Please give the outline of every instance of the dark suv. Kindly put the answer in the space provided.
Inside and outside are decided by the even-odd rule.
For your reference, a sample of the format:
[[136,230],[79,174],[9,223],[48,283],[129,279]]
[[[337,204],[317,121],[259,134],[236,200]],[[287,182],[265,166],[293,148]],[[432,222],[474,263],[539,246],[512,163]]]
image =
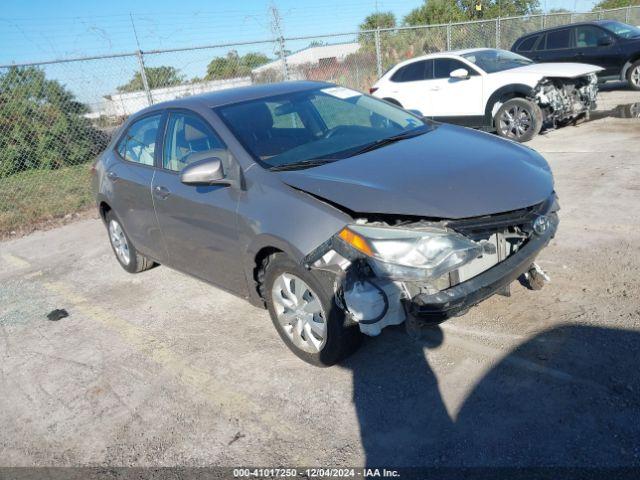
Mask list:
[[615,80],[626,80],[632,89],[640,91],[640,29],[617,21],[602,20],[590,22],[566,25],[529,34],[518,39],[510,49],[537,62],[579,62],[600,66],[606,69],[599,74],[600,81]]

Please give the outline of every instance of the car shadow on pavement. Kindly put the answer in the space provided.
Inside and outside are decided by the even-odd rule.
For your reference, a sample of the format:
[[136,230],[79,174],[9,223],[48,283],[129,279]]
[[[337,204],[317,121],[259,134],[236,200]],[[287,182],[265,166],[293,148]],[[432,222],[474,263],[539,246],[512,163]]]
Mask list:
[[442,329],[434,328],[417,341],[405,335],[402,328],[388,328],[385,335],[369,340],[366,346],[342,365],[353,370],[354,399],[367,466],[426,467],[497,466],[514,467],[640,467],[640,371],[639,366],[640,334],[632,331],[584,326],[564,326],[538,334],[509,353],[483,376],[464,400],[455,418],[451,418],[445,407],[437,379],[425,358],[425,349],[436,348],[447,341]]
[[629,85],[629,83],[625,81],[612,81],[604,83],[598,85],[598,89],[601,91],[614,91],[621,90],[634,91]]

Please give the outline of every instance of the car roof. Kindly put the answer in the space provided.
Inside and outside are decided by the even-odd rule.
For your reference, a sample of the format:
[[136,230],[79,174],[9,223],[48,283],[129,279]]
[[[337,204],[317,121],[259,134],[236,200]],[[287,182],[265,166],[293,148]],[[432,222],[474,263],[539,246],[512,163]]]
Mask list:
[[532,36],[548,32],[553,31],[559,30],[564,28],[580,26],[589,25],[600,25],[616,20],[594,20],[592,21],[588,21],[572,23],[560,25],[555,26],[540,30],[535,31],[521,36],[518,40],[524,39]]
[[334,86],[334,84],[324,82],[308,81],[288,81],[278,83],[262,84],[231,88],[199,94],[159,103],[150,106],[136,113],[136,117],[151,112],[168,108],[185,108],[197,106],[201,107],[212,108],[224,105],[274,96],[278,95]]
[[398,67],[418,61],[432,59],[455,56],[459,56],[470,53],[481,51],[492,50],[497,50],[492,48],[474,48],[470,49],[465,49],[432,53],[417,57],[411,58],[397,64],[393,69],[394,70]]

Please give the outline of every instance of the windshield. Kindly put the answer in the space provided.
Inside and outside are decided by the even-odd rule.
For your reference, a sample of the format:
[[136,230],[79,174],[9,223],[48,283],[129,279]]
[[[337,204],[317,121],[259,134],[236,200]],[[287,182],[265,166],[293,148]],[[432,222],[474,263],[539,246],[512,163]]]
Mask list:
[[420,117],[385,102],[343,87],[327,87],[254,100],[220,107],[216,109],[223,120],[257,162],[266,168],[307,167],[348,157],[362,152],[365,148],[385,144],[384,140],[394,137],[393,141],[399,141],[404,137],[423,133],[432,129]]
[[486,49],[463,54],[462,57],[475,64],[487,73],[493,73],[533,64],[531,60],[522,56],[509,51],[493,49]]
[[627,39],[632,38],[640,37],[640,28],[635,27],[621,22],[613,21],[608,21],[606,22],[602,22],[601,26],[619,36]]

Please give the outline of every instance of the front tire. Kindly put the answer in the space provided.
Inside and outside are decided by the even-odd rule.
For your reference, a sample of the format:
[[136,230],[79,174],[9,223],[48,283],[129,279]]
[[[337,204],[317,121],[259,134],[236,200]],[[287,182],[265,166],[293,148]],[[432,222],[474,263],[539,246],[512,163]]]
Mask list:
[[627,76],[627,80],[630,88],[636,91],[640,91],[640,60],[639,60],[632,64],[628,71]]
[[499,109],[494,119],[494,123],[498,134],[503,137],[522,143],[529,141],[539,133],[542,127],[543,121],[542,111],[539,106],[530,101],[523,98],[512,98],[503,104]]
[[138,273],[149,269],[155,266],[154,262],[141,254],[137,251],[124,231],[122,224],[113,211],[108,211],[105,217],[109,239],[116,258],[122,267],[129,273]]
[[333,283],[333,276],[324,272],[313,272],[305,269],[281,252],[268,257],[264,270],[264,281],[262,291],[273,323],[283,341],[292,352],[306,362],[316,366],[332,366],[355,351],[361,343],[361,334],[357,325],[349,320],[335,302]]

